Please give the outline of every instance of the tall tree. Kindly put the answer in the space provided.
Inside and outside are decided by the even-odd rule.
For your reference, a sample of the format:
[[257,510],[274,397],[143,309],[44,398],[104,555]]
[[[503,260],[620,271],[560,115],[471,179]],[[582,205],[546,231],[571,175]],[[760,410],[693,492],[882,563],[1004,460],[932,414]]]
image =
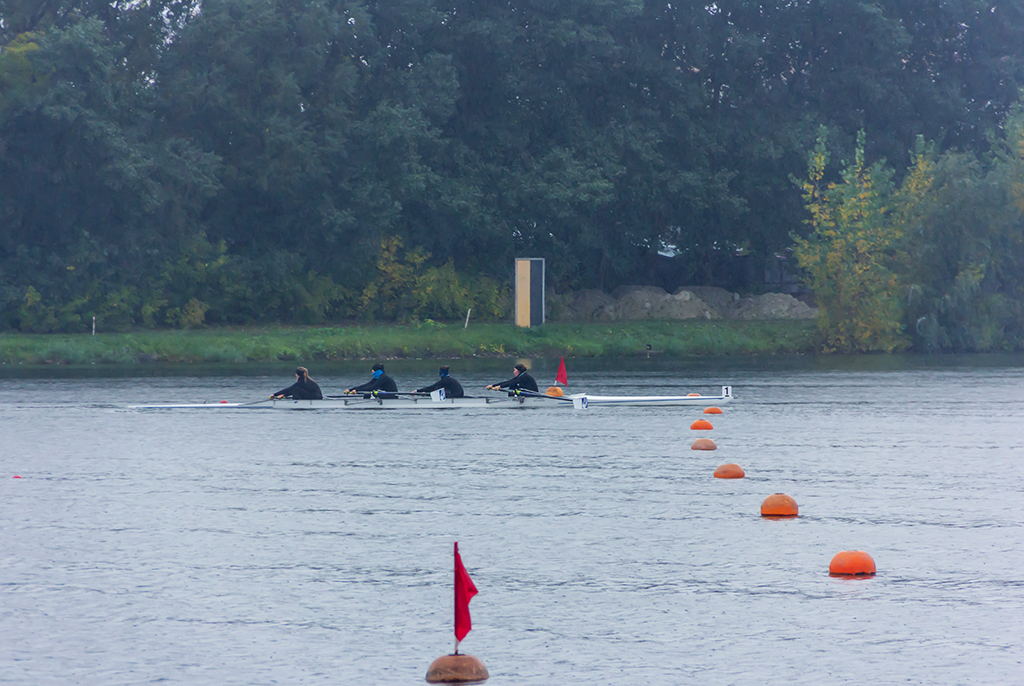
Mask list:
[[[367,47],[373,49],[372,29],[357,3],[272,0],[213,1],[204,4],[201,14],[183,29],[162,64],[158,80],[160,136],[187,141],[201,151],[214,156],[224,168],[219,178],[224,188],[205,206],[203,219],[211,239],[227,241],[231,252],[257,259],[275,252],[297,255],[311,268],[340,274],[352,266],[349,258],[358,256],[361,239],[353,216],[339,201],[339,186],[343,187],[353,98]],[[267,274],[274,275],[278,268],[270,260]]]
[[902,253],[909,221],[916,213],[931,184],[932,168],[925,149],[919,150],[916,174],[909,175],[903,188],[897,191],[892,184],[893,171],[880,163],[866,164],[863,131],[858,137],[855,159],[843,167],[840,182],[827,183],[824,176],[830,159],[825,144],[827,131],[822,130],[815,148],[809,157],[809,173],[803,189],[813,231],[808,239],[796,238],[798,261],[807,272],[819,306],[819,327],[825,351],[848,353],[878,351],[891,352],[903,349],[908,343],[904,334],[901,301]]

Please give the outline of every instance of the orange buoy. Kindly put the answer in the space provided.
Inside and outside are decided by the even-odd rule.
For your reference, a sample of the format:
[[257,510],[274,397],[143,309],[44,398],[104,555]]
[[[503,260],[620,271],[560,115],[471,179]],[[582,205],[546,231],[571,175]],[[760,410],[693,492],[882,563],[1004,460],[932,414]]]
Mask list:
[[691,446],[691,450],[716,450],[717,446],[712,439],[705,438],[701,438],[695,440]]
[[689,393],[688,392],[687,397],[699,397],[702,395],[699,393],[694,393]]
[[545,390],[546,395],[553,397],[563,397],[564,394],[561,388],[556,386],[551,386]]
[[763,502],[761,506],[761,515],[769,517],[794,517],[798,516],[798,507],[796,502],[791,496],[781,493],[777,493],[767,497]]
[[876,574],[875,562],[869,554],[863,551],[841,551],[834,556],[830,564],[829,571],[831,576],[872,576]]
[[714,429],[712,425],[708,420],[702,419],[698,419],[691,424],[691,430],[709,430]]
[[426,677],[427,683],[454,683],[477,682],[489,679],[489,674],[482,662],[474,656],[466,654],[448,654],[440,657],[433,661],[428,670]]
[[705,414],[723,414],[722,408],[716,407],[706,407],[703,412]]
[[713,476],[717,478],[731,479],[738,478],[745,478],[745,471],[737,464],[733,463],[728,463],[719,466],[715,471]]

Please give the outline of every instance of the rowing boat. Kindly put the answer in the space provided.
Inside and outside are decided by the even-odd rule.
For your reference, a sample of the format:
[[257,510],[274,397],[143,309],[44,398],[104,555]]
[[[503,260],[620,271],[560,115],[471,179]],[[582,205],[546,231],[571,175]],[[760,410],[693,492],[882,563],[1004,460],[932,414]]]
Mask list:
[[441,390],[426,396],[407,396],[395,398],[363,397],[331,397],[319,400],[270,399],[251,403],[213,403],[191,404],[135,405],[131,409],[275,409],[298,410],[377,410],[381,409],[410,410],[473,408],[499,409],[504,408],[565,408],[586,409],[596,406],[620,406],[645,407],[688,406],[705,407],[723,404],[732,400],[732,386],[723,386],[721,395],[651,396],[606,396],[581,393],[558,397],[537,393],[521,393],[504,397],[480,397],[446,398]]

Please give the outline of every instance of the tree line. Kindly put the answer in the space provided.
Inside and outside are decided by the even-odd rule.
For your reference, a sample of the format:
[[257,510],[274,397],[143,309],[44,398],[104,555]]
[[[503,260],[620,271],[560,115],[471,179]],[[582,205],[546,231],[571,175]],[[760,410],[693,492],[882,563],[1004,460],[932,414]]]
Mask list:
[[[836,349],[990,349],[1020,344],[1022,210],[1016,177],[1024,152],[1013,148],[1024,75],[1024,5],[1011,0],[789,0],[785,2],[647,2],[643,0],[494,0],[0,0],[0,330],[82,331],[94,315],[108,328],[410,319],[506,315],[513,257],[547,257],[549,289],[603,288],[649,281],[653,256],[667,251],[689,284],[708,284],[720,260],[742,253],[757,261],[794,247],[823,305],[823,345]],[[868,252],[873,270],[852,266],[868,289],[883,289],[891,298],[888,325],[894,338],[828,334],[830,327],[878,315],[845,306],[868,297],[832,301],[829,286]],[[827,221],[857,232],[844,191],[885,180],[872,221],[893,240],[858,248],[829,243]],[[912,212],[893,198],[914,177],[924,187]]]

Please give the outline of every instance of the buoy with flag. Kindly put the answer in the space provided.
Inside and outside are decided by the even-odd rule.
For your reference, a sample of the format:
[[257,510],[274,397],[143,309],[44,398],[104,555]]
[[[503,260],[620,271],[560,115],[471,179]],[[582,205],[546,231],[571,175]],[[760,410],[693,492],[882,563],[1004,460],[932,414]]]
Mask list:
[[564,393],[561,388],[558,387],[558,383],[566,386],[568,385],[567,372],[564,360],[564,355],[560,359],[560,364],[556,376],[555,385],[552,386],[546,389],[545,393],[550,396],[557,397],[562,397]]
[[474,656],[459,653],[459,645],[472,628],[469,603],[478,592],[462,562],[457,541],[454,545],[454,620],[455,646],[453,654],[441,656],[432,662],[426,675],[426,681],[430,683],[456,683],[479,682],[489,679],[489,674],[481,661]]

